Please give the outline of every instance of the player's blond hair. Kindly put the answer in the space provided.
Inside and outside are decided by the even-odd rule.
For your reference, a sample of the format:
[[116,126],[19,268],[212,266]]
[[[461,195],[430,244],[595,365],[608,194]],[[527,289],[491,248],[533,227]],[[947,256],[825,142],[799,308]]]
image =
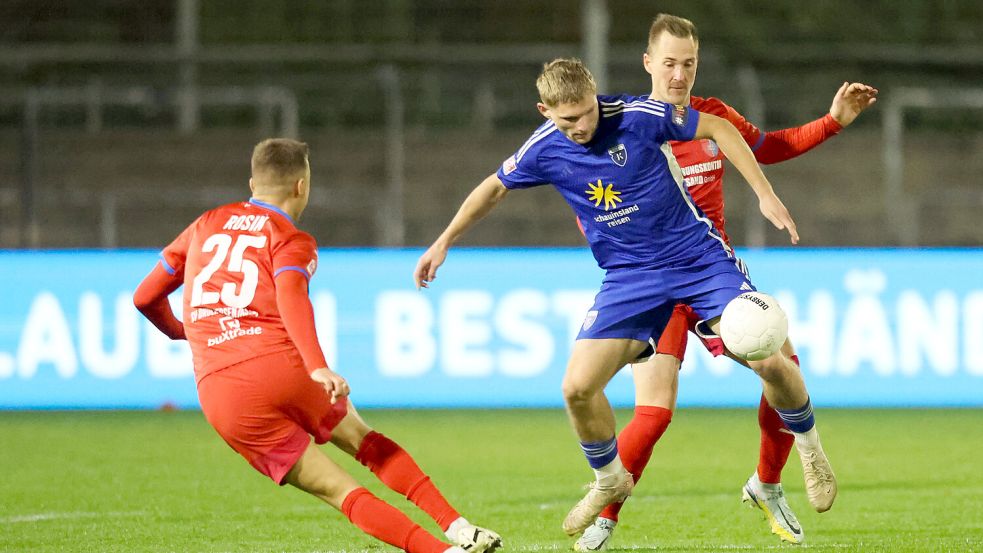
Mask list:
[[680,38],[692,38],[695,44],[699,46],[699,38],[695,24],[690,20],[680,17],[663,13],[661,13],[656,16],[651,25],[648,38],[648,47],[649,51],[664,31],[675,37]]
[[574,58],[559,58],[543,65],[543,70],[537,79],[536,84],[542,103],[553,108],[564,103],[578,103],[588,96],[594,96],[598,88],[592,75],[580,59]]
[[306,143],[287,138],[270,138],[262,141],[254,147],[251,162],[251,171],[253,179],[260,185],[266,187],[277,187],[293,184],[297,179],[305,177],[309,164],[309,148]]

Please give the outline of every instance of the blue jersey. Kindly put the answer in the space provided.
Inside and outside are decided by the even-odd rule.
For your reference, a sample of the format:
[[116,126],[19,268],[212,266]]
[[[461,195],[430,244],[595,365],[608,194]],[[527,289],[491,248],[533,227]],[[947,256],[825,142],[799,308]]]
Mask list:
[[598,96],[600,113],[598,127],[591,141],[582,145],[570,140],[550,121],[539,127],[522,147],[502,165],[496,175],[508,189],[517,189],[546,184],[554,185],[578,215],[595,258],[602,269],[659,268],[686,265],[708,254],[730,254],[730,250],[690,196],[668,142],[672,140],[693,140],[700,113],[688,107],[678,107],[643,96]]

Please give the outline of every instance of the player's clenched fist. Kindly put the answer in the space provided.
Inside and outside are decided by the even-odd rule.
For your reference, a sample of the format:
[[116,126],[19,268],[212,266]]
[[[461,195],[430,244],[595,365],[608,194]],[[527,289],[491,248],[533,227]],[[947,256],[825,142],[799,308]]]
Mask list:
[[326,391],[330,396],[330,400],[332,404],[336,403],[339,397],[345,397],[349,395],[350,391],[348,383],[342,376],[327,368],[320,368],[313,371],[310,375],[311,379],[323,385]]

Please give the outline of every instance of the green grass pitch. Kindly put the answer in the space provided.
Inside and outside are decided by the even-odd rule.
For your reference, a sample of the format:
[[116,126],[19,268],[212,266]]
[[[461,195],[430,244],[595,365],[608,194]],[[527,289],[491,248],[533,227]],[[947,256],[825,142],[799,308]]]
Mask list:
[[[280,489],[254,471],[218,438],[198,412],[0,413],[0,551],[47,552],[384,552],[396,550],[364,536],[333,509],[291,488]],[[825,447],[839,478],[840,494],[830,513],[813,513],[804,497],[800,466],[794,451],[784,477],[786,493],[804,528],[808,551],[983,551],[983,410],[825,410],[816,413]],[[559,410],[417,411],[366,410],[362,414],[371,425],[406,447],[464,515],[503,534],[506,551],[566,551],[573,543],[560,531],[560,521],[592,476],[563,413]],[[754,410],[679,409],[634,495],[624,509],[612,551],[758,551],[795,549],[771,535],[759,513],[740,505],[740,487],[756,465],[758,436]],[[363,467],[333,449],[331,455],[342,462],[360,481],[436,533],[437,527],[412,505],[379,484]],[[630,412],[618,411],[619,426],[627,422]]]

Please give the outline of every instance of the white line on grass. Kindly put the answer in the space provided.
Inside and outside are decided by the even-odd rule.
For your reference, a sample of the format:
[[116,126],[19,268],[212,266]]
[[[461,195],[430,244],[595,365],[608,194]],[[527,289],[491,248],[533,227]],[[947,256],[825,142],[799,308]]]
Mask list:
[[85,518],[118,518],[137,517],[146,515],[146,512],[142,511],[108,512],[77,512],[53,512],[11,516],[0,518],[0,523],[25,523],[38,522],[52,520],[78,519]]

